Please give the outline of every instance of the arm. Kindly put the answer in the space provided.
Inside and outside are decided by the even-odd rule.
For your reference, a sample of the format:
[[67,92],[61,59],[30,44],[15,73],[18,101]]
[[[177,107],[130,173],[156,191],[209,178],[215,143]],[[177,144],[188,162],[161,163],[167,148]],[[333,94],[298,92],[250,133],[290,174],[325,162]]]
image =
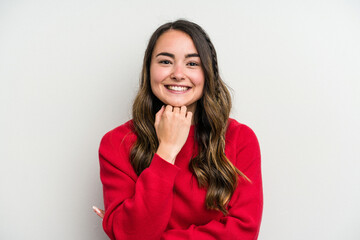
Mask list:
[[184,144],[188,136],[192,118],[192,114],[187,112],[184,106],[180,108],[169,106],[164,107],[156,114],[155,127],[159,143],[159,147],[151,162],[150,166],[141,173],[138,178],[135,174],[129,160],[129,154],[132,144],[126,144],[126,139],[127,133],[118,135],[113,131],[103,137],[99,150],[100,164],[100,174],[103,185],[105,206],[106,212],[103,219],[103,227],[105,231],[111,239],[159,239],[161,235],[165,230],[171,214],[173,195],[173,188],[176,175],[180,169],[173,164],[178,153]]
[[175,166],[165,161],[155,154],[150,166],[142,172],[138,178],[134,172],[128,159],[129,147],[124,139],[126,134],[120,134],[113,131],[104,136],[101,142],[99,151],[100,165],[100,174],[103,185],[104,199],[106,213],[103,220],[103,227],[105,231],[111,239],[159,239],[161,234],[166,228],[171,213],[173,193],[173,186],[176,175],[179,169]]
[[161,239],[165,240],[188,239],[205,240],[226,239],[253,240],[257,238],[261,221],[262,209],[263,205],[262,186],[260,159],[260,151],[258,142],[256,137],[252,130],[245,125],[241,125],[237,130],[237,139],[233,144],[237,146],[236,153],[236,166],[252,181],[251,183],[239,178],[239,183],[229,203],[228,209],[229,215],[222,217],[219,221],[214,220],[205,225],[199,226],[192,225],[186,230],[175,229],[167,231],[162,235]]

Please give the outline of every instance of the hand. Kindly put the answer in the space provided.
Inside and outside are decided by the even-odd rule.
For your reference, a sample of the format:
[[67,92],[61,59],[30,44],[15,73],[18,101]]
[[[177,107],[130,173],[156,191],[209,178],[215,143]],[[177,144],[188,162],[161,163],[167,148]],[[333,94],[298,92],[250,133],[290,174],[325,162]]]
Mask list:
[[99,217],[103,219],[104,217],[105,211],[96,207],[97,206],[94,206],[92,207],[94,211]]
[[157,113],[155,117],[155,128],[159,142],[159,146],[156,153],[162,158],[172,164],[174,164],[176,156],[179,153],[186,141],[188,136],[191,124],[192,118],[192,112],[187,112],[186,106],[178,107],[173,107],[169,105],[165,107],[163,106]]

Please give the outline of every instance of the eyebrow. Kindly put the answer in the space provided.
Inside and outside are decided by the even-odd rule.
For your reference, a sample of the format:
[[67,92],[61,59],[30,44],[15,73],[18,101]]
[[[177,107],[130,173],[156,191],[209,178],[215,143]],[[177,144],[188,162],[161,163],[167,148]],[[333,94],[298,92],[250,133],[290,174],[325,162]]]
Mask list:
[[[170,57],[174,59],[175,57],[175,55],[167,52],[162,52],[158,54],[157,53],[156,57],[160,56],[163,55],[161,56],[166,56]],[[196,53],[193,53],[185,55],[185,58],[196,57],[200,57],[200,55]]]

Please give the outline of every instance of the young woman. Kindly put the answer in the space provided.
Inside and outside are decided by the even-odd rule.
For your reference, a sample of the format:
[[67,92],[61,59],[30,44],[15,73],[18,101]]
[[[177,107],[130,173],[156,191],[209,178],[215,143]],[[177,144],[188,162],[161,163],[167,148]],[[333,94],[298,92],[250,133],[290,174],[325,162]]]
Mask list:
[[216,51],[208,36],[201,27],[194,23],[184,20],[180,20],[161,25],[152,35],[145,53],[139,91],[133,105],[133,119],[107,133],[102,139],[99,151],[101,180],[103,184],[105,212],[97,212],[103,219],[103,228],[111,239],[238,239],[244,240],[257,239],[260,225],[263,205],[259,146],[256,136],[250,128],[230,118],[231,100],[227,87],[219,76]]

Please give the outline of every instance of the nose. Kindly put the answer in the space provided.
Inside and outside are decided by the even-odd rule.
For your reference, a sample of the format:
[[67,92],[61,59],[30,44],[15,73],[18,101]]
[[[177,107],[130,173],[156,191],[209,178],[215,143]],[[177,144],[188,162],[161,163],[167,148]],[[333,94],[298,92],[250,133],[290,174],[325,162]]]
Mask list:
[[180,65],[182,64],[176,64],[178,65],[174,65],[172,72],[170,78],[171,76],[171,79],[178,81],[184,80],[185,78],[185,76],[183,66]]

